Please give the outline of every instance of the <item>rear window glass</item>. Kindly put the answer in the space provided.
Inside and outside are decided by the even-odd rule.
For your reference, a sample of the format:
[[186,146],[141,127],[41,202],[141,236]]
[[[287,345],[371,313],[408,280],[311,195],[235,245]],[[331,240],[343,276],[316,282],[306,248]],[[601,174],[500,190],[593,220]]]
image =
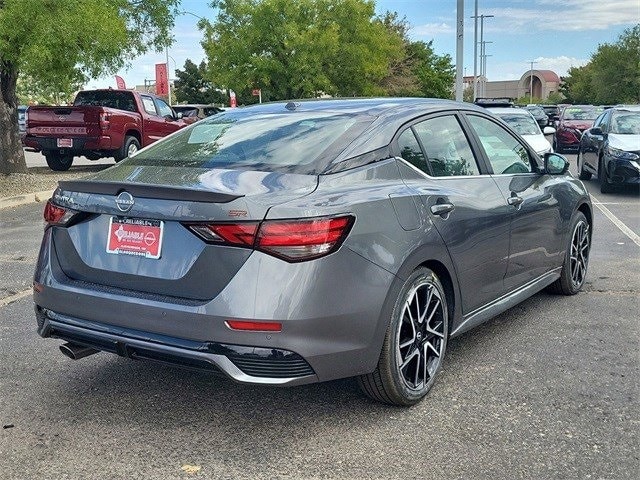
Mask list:
[[542,134],[535,119],[528,115],[516,114],[499,114],[498,116],[516,132],[521,135],[535,135]]
[[310,174],[318,174],[360,133],[372,122],[373,118],[323,112],[319,113],[253,114],[247,110],[217,114],[182,130],[165,140],[152,145],[126,162],[136,165],[183,166],[199,168],[244,169]]
[[98,106],[111,108],[134,112],[136,112],[136,107],[133,95],[132,93],[125,91],[84,91],[78,93],[74,101],[74,106]]

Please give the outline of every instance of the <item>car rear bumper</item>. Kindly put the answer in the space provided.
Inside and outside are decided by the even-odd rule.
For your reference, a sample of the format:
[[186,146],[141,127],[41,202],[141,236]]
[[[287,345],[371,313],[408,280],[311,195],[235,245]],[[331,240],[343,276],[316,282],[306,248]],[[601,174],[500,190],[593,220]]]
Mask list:
[[[387,297],[397,277],[345,247],[320,260],[290,264],[260,252],[253,252],[225,288],[208,302],[148,294],[74,280],[63,273],[51,242],[51,228],[45,234],[35,274],[34,302],[42,317],[38,320],[49,327],[39,326],[40,335],[57,337],[97,349],[123,354],[117,345],[122,344],[125,352],[132,348],[149,350],[148,339],[163,338],[167,341],[151,341],[154,352],[169,355],[166,361],[180,365],[191,361],[208,362],[238,382],[290,385],[330,380],[368,373],[375,370],[390,313]],[[295,353],[311,368],[310,373],[283,381],[265,371],[265,375],[249,375],[226,357],[202,345],[228,345]],[[226,320],[274,321],[282,324],[279,332],[240,331],[229,328]],[[72,335],[82,333],[82,342]],[[125,332],[139,332],[136,336]]]
[[36,307],[36,315],[38,323],[38,333],[44,338],[50,337],[62,339],[72,343],[138,360],[146,360],[172,364],[192,369],[203,370],[213,373],[221,373],[238,382],[252,384],[281,385],[294,385],[317,382],[318,378],[309,364],[299,355],[293,352],[281,349],[251,347],[210,342],[200,342],[140,331],[82,320]]
[[[38,150],[63,150],[66,152],[79,154],[85,151],[105,150],[107,151],[117,149],[118,145],[114,146],[111,137],[107,136],[91,137],[46,137],[31,135],[27,134],[24,138],[23,142],[25,146]],[[57,138],[73,138],[73,148],[59,148],[57,145]]]

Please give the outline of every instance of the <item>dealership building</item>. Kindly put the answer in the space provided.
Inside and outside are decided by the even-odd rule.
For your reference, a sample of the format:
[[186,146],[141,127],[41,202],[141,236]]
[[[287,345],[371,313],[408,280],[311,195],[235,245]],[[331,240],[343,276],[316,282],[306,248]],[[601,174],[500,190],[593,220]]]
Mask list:
[[[519,80],[499,81],[489,81],[484,77],[478,77],[478,97],[493,98],[507,97],[512,98],[518,98],[530,96],[532,90],[532,96],[539,99],[546,100],[550,94],[559,92],[559,88],[561,81],[559,76],[554,72],[550,70],[534,70],[526,70]],[[464,76],[464,87],[473,87],[473,76]]]

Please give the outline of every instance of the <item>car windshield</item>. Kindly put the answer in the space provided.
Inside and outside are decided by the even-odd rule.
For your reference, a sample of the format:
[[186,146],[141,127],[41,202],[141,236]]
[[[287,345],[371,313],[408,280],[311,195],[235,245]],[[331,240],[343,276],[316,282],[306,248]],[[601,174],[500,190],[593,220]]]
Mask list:
[[605,109],[595,107],[591,108],[568,107],[565,108],[563,116],[565,120],[595,120]]
[[541,117],[545,115],[546,115],[544,111],[541,107],[527,107],[526,110],[527,110],[533,114],[534,116],[536,115]]
[[618,134],[640,135],[640,112],[615,112],[612,118],[611,127],[611,133]]
[[539,127],[535,120],[530,115],[514,114],[503,114],[497,115],[516,132],[521,135],[534,135],[541,134]]
[[309,174],[318,174],[360,133],[373,121],[373,117],[338,114],[330,112],[255,113],[249,110],[226,112],[210,117],[180,131],[164,141],[158,142],[126,161],[132,165],[183,166],[198,168],[243,169]]

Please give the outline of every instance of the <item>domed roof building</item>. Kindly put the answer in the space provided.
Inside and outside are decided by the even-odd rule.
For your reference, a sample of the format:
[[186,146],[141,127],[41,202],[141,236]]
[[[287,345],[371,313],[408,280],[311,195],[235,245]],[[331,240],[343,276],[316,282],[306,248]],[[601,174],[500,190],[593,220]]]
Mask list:
[[546,100],[551,93],[558,93],[561,81],[560,77],[554,72],[550,70],[539,70],[535,69],[526,71],[519,80],[501,81],[487,81],[484,86],[484,94],[478,96],[490,98],[508,97],[514,98],[529,97],[532,90],[532,97],[539,99]]

